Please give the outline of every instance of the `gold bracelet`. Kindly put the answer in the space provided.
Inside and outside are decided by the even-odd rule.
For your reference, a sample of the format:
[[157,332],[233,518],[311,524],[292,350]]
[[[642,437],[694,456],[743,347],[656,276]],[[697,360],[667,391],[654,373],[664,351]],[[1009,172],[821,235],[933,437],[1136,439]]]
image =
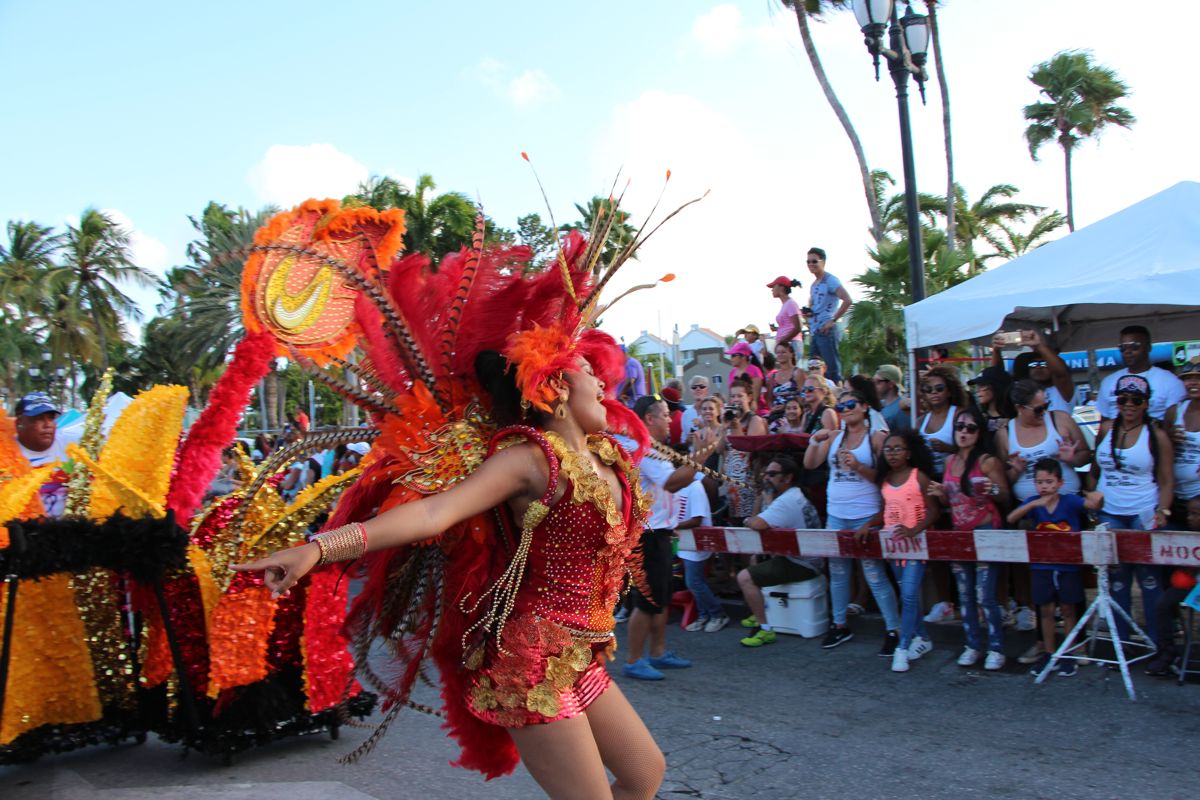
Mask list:
[[331,563],[361,558],[366,553],[367,545],[365,527],[362,523],[354,522],[317,535],[312,540],[317,543],[320,553],[318,566]]

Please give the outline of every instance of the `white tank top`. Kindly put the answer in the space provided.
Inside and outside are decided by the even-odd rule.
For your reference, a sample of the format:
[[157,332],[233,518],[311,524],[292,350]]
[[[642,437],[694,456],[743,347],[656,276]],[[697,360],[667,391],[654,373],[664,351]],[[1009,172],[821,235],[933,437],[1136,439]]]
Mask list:
[[1155,480],[1153,460],[1149,445],[1149,426],[1143,425],[1138,437],[1130,448],[1116,450],[1120,460],[1120,468],[1115,464],[1109,443],[1114,431],[1109,432],[1097,447],[1096,456],[1101,472],[1098,490],[1104,494],[1103,510],[1112,514],[1124,516],[1141,516],[1153,511],[1158,505],[1158,488]]
[[[845,431],[840,431],[831,442],[827,458],[830,470],[827,486],[827,506],[829,513],[844,519],[855,519],[874,515],[882,508],[882,502],[878,487],[872,482],[867,481],[858,471],[842,467],[838,456],[840,446],[845,436]],[[875,466],[868,429],[861,443],[851,451],[862,465]]]
[[1182,434],[1182,440],[1176,444],[1174,469],[1175,479],[1175,495],[1181,499],[1188,500],[1200,495],[1200,431],[1184,431],[1185,416],[1191,400],[1185,400],[1178,406],[1176,414],[1176,424]]
[[[1026,463],[1025,469],[1012,487],[1016,499],[1022,502],[1037,495],[1035,483],[1034,464],[1041,458],[1052,458],[1057,459],[1058,449],[1062,439],[1054,424],[1052,412],[1048,412],[1049,416],[1045,421],[1047,434],[1043,441],[1032,446],[1026,447],[1019,444],[1016,431],[1016,420],[1010,420],[1007,429],[1010,455],[1018,455],[1025,459]],[[1081,486],[1080,478],[1074,467],[1060,460],[1059,462],[1062,468],[1064,484],[1062,492],[1068,494],[1077,494]]]
[[941,441],[949,445],[954,445],[953,423],[958,411],[956,406],[951,405],[948,410],[944,425],[936,432],[927,432],[926,427],[930,417],[928,413],[921,418],[919,429],[920,434],[930,447],[933,457],[935,477],[940,480],[944,473],[945,462],[949,453],[940,452],[932,448],[932,440]]

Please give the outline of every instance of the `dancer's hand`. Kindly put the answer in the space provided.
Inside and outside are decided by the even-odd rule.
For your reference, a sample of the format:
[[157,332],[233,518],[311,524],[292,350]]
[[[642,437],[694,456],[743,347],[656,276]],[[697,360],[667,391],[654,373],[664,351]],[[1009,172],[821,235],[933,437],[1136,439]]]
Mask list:
[[259,571],[264,572],[264,583],[271,592],[273,597],[277,598],[283,595],[317,564],[320,557],[319,547],[313,542],[302,546],[278,551],[264,558],[250,563],[231,565],[231,569],[238,572]]

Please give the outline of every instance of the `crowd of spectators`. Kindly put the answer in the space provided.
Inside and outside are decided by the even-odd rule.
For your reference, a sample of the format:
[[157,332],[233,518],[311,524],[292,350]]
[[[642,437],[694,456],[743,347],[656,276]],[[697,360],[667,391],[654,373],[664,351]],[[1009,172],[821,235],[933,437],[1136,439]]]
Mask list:
[[[705,464],[733,480],[724,482],[698,474],[672,520],[678,529],[705,525],[814,528],[914,538],[929,527],[952,530],[999,529],[1017,526],[1049,531],[1079,531],[1101,521],[1118,530],[1200,529],[1200,360],[1172,369],[1150,364],[1151,334],[1143,325],[1125,327],[1117,343],[1125,365],[1104,379],[1095,395],[1100,424],[1086,433],[1075,417],[1073,376],[1052,346],[1037,330],[996,335],[991,363],[975,374],[953,362],[930,363],[917,374],[915,397],[905,393],[904,369],[881,363],[871,373],[843,376],[838,358],[836,321],[851,307],[843,286],[825,267],[825,252],[813,247],[807,261],[815,280],[805,307],[791,298],[801,282],[782,275],[767,285],[780,304],[773,345],[747,324],[726,352],[731,364],[724,397],[704,378],[669,383],[659,395],[672,419],[669,442],[682,451],[703,451]],[[901,673],[933,647],[925,624],[959,619],[964,633],[958,664],[998,671],[1012,656],[1003,636],[1008,627],[1039,631],[1037,645],[1018,656],[1036,675],[1049,668],[1059,618],[1070,629],[1082,608],[1085,575],[1078,566],[924,562],[915,559],[818,561],[775,557],[742,567],[727,557],[750,612],[742,645],[756,648],[776,641],[763,612],[762,587],[827,574],[833,622],[821,645],[831,650],[854,636],[851,618],[873,599],[886,628],[880,652]],[[1174,615],[1196,575],[1153,565],[1119,565],[1110,570],[1113,597],[1129,612],[1133,580],[1141,586],[1143,628],[1157,653],[1146,665],[1150,674],[1166,674],[1177,656]],[[696,599],[699,616],[686,630],[716,632],[728,622],[705,579],[721,580],[707,554],[683,553],[686,583]],[[783,438],[765,455],[736,437],[806,433],[808,440]],[[1054,667],[1060,676],[1074,675],[1074,660]],[[1025,349],[1006,367],[1005,349]],[[1122,620],[1119,633],[1127,641],[1132,635]]]

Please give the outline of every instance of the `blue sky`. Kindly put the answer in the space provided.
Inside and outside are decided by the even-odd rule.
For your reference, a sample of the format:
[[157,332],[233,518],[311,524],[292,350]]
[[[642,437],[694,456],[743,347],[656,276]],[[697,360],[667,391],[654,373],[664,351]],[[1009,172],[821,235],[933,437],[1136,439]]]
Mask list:
[[[6,125],[0,126],[0,220],[29,219],[60,226],[90,205],[113,211],[135,230],[139,259],[156,272],[181,262],[192,232],[187,220],[210,200],[253,208],[345,193],[368,174],[433,175],[439,187],[478,196],[498,223],[513,226],[518,215],[542,209],[542,199],[519,152],[533,156],[558,217],[570,218],[572,204],[605,191],[619,168],[630,178],[629,206],[644,213],[671,168],[670,204],[711,189],[710,197],[667,227],[623,277],[625,286],[675,271],[677,282],[623,303],[607,317],[610,331],[628,337],[695,322],[728,332],[750,321],[769,322],[777,308],[762,284],[783,272],[807,281],[801,254],[813,243],[830,251],[829,269],[847,279],[867,267],[866,213],[852,154],[811,73],[790,13],[771,2],[446,3],[21,3],[0,1],[0,73],[8,77]],[[1076,157],[1077,221],[1085,225],[1183,179],[1200,180],[1200,158],[1188,142],[1199,121],[1186,49],[1163,32],[1200,28],[1196,3],[1151,4],[1142,16],[1113,1],[1019,0],[1002,4],[949,0],[940,15],[954,112],[958,177],[973,198],[994,183],[1015,183],[1027,202],[1063,207],[1061,155],[1051,147],[1033,164],[1022,142],[1021,107],[1036,97],[1026,78],[1030,66],[1064,48],[1088,48],[1130,82],[1137,126],[1084,147]],[[814,31],[831,80],[860,132],[871,164],[900,175],[895,105],[889,80],[876,84],[852,14],[837,13]],[[940,191],[945,181],[937,87],[930,85],[929,106],[913,105],[919,184],[924,191]]]

